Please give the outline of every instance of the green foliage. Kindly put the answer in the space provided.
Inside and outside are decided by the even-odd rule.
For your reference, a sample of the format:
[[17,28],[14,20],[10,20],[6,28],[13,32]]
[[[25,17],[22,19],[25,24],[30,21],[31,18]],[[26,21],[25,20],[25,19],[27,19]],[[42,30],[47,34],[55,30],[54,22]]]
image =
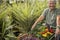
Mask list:
[[[31,27],[35,21],[41,14],[43,10],[48,6],[46,4],[48,3],[46,1],[42,2],[40,2],[37,0],[36,0],[33,2],[34,1],[30,2],[30,1],[22,3],[21,2],[16,4],[16,3],[11,4],[7,3],[4,4],[3,2],[1,6],[0,7],[0,11],[1,9],[0,14],[0,21],[1,23],[0,24],[2,25],[0,26],[2,29],[1,35],[2,33],[1,37],[6,39],[7,40],[11,39],[9,38],[16,38],[16,36],[14,34],[15,31],[18,31],[22,33],[28,33],[30,31]],[[17,29],[14,29],[15,28]],[[14,37],[12,37],[12,36],[13,36]]]

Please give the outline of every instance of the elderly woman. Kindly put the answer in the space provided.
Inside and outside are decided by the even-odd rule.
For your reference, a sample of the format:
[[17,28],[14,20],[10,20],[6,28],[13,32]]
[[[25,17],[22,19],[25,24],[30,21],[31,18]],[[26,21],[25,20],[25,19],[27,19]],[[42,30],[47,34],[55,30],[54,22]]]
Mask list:
[[[46,21],[46,23],[53,27],[57,27],[56,28],[55,34],[58,35],[60,34],[60,11],[59,13],[60,10],[56,8],[56,0],[48,0],[48,8],[45,9],[42,14],[36,21],[33,25],[31,29],[32,30],[33,30],[35,26],[36,26],[38,22],[41,22],[44,18]],[[57,39],[58,40],[59,40],[59,37],[57,36],[56,35]]]

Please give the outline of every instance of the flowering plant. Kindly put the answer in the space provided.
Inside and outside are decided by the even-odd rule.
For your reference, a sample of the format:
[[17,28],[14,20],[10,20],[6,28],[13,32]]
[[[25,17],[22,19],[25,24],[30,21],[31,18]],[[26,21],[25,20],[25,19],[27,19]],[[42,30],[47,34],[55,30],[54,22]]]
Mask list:
[[41,26],[38,30],[41,30],[37,32],[38,36],[39,34],[41,38],[44,38],[44,40],[49,40],[52,36],[54,34],[54,30],[52,28],[48,29],[49,28],[45,26]]

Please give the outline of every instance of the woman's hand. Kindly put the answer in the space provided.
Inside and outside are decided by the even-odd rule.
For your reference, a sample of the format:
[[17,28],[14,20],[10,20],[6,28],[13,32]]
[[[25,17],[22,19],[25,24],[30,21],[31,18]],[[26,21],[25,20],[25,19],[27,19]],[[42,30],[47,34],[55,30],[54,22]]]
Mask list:
[[60,29],[58,28],[56,28],[56,30],[55,34],[60,34]]

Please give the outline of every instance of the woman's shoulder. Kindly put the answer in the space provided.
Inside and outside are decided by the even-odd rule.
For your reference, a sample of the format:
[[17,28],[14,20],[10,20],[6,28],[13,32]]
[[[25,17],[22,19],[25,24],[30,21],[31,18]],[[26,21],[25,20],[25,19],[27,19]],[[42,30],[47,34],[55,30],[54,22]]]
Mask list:
[[60,14],[60,8],[56,8],[56,11],[59,16]]

